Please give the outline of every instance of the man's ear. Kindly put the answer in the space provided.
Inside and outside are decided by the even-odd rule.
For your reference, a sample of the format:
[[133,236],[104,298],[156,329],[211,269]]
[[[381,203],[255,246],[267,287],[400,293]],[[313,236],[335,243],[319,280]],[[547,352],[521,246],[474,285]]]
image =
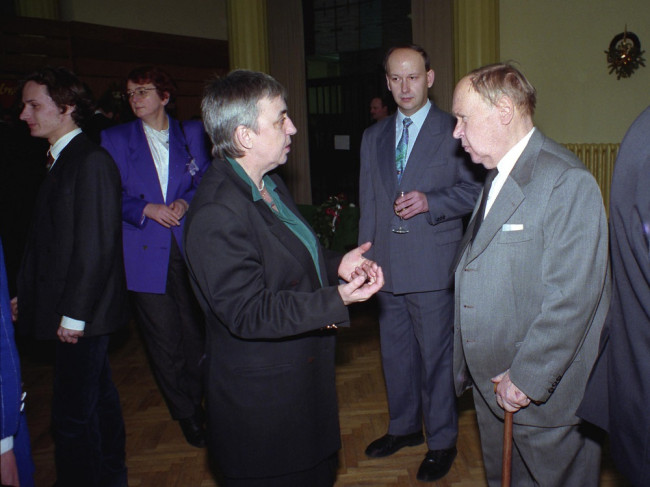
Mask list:
[[433,69],[431,69],[426,73],[427,87],[430,88],[434,85],[433,84],[435,79],[435,73]]
[[251,129],[243,125],[240,125],[236,127],[234,135],[234,140],[237,146],[244,150],[252,149],[252,138]]
[[76,112],[76,106],[72,105],[64,105],[64,107],[65,108],[61,109],[61,114],[64,115],[71,115],[75,110]]
[[511,123],[514,117],[515,107],[513,102],[511,98],[503,94],[497,103],[497,109],[499,113],[499,117],[503,125],[507,125]]

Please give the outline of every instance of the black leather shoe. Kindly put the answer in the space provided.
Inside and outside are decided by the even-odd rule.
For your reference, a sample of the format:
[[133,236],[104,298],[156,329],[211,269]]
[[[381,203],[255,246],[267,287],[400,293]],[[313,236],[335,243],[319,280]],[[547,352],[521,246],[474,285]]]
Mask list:
[[202,448],[206,447],[206,433],[201,421],[196,413],[194,415],[188,418],[183,418],[178,421],[186,440],[189,444],[198,448]]
[[421,445],[424,441],[423,433],[419,430],[418,432],[406,435],[399,435],[399,436],[388,434],[374,441],[366,448],[365,453],[368,457],[377,458],[391,455],[403,447]]
[[429,450],[420,466],[417,475],[417,480],[425,482],[429,482],[438,480],[445,476],[449,471],[457,454],[456,446],[449,449],[437,450]]

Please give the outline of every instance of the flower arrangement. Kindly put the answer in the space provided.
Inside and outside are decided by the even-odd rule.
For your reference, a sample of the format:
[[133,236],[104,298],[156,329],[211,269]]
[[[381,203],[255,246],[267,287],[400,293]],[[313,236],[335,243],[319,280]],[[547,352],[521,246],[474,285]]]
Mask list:
[[328,197],[327,200],[317,207],[314,218],[313,227],[323,246],[327,248],[331,248],[335,234],[341,218],[341,213],[347,208],[354,207],[354,204],[350,203],[342,192],[336,195]]

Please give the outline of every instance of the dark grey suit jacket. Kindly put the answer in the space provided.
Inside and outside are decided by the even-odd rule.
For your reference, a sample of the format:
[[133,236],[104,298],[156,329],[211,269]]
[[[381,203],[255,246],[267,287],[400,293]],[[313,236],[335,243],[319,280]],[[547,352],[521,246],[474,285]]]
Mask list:
[[122,253],[121,230],[121,189],[119,172],[109,154],[81,133],[72,139],[62,151],[39,191],[31,227],[18,279],[19,330],[40,339],[55,339],[62,315],[87,322],[83,336],[95,336],[110,333],[125,325],[127,320],[126,289]]
[[430,212],[417,215],[407,221],[409,234],[396,234],[390,231],[395,218],[393,205],[398,187],[395,165],[395,126],[397,114],[388,117],[364,131],[361,149],[359,244],[370,240],[374,245],[365,255],[382,266],[386,282],[382,290],[397,293],[407,293],[439,290],[451,287],[450,267],[463,231],[462,217],[471,212],[481,187],[476,168],[472,166],[459,144],[452,136],[455,122],[452,116],[440,110],[433,103],[414,144],[399,188],[405,191],[417,190],[426,194]]
[[612,184],[610,206],[611,251],[613,283],[612,300],[606,325],[601,336],[601,351],[588,385],[578,415],[609,431],[612,456],[618,468],[636,486],[646,485],[650,476],[650,418],[648,411],[650,400],[650,147],[648,140],[650,133],[650,108],[647,108],[630,127],[623,141],[616,161]]
[[[253,201],[250,186],[237,175],[227,161],[215,160],[204,176],[186,217],[185,232],[185,253],[193,287],[206,317],[207,346],[206,363],[207,397],[211,453],[227,477],[261,477],[276,476],[309,469],[340,449],[339,427],[334,375],[335,333],[321,329],[328,325],[349,326],[349,316],[337,289],[337,270],[342,256],[319,249],[322,287],[313,261],[306,247],[273,213],[263,200]],[[296,215],[300,215],[284,183],[276,176],[272,176],[281,199]]]
[[474,221],[470,223],[460,248],[462,255],[455,274],[455,309],[454,376],[459,396],[470,384],[470,379],[496,415],[501,416],[503,411],[496,402],[491,378],[509,369],[512,382],[535,402],[513,415],[516,423],[546,427],[575,424],[580,421],[575,414],[597,353],[599,336],[609,304],[610,292],[607,222],[600,191],[594,178],[574,155],[536,130],[496,198],[473,243],[469,244]]

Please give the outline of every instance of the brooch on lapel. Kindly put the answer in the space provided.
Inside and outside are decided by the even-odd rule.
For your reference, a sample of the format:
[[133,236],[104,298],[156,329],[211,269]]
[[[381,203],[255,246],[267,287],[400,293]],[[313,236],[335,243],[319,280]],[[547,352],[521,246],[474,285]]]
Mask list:
[[199,169],[195,162],[195,158],[191,158],[189,162],[186,165],[186,171],[189,172],[192,177],[197,173]]

